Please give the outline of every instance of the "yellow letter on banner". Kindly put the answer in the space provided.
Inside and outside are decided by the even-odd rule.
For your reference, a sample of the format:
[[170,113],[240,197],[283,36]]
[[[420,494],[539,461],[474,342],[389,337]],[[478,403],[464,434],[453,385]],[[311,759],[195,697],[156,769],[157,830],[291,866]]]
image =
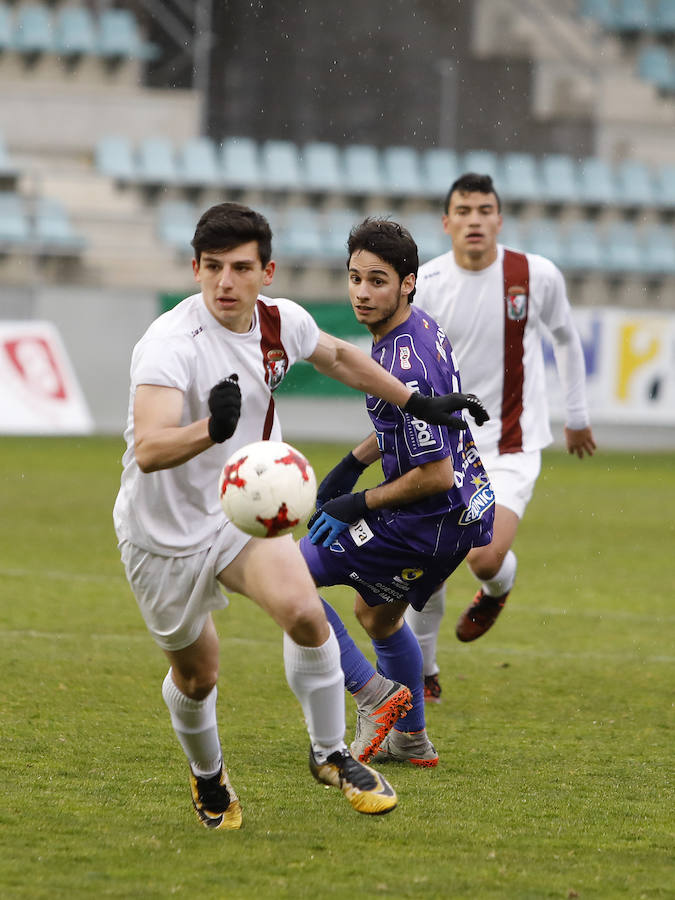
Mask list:
[[619,400],[626,402],[629,398],[629,385],[636,371],[657,356],[661,346],[659,335],[663,333],[659,323],[653,321],[648,323],[635,323],[622,325],[620,331],[620,351],[617,392]]

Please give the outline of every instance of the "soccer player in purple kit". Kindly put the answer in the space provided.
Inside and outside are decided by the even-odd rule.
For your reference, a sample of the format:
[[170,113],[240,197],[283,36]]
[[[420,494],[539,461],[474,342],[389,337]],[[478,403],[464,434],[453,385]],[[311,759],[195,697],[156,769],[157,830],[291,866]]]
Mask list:
[[[356,587],[355,614],[371,639],[377,659],[377,672],[352,640],[336,611],[324,601],[327,616],[338,638],[346,686],[357,702],[357,729],[351,752],[363,761],[393,759],[425,767],[436,766],[439,757],[426,733],[421,650],[403,616],[409,604],[420,611],[435,588],[461,564],[471,548],[491,542],[495,498],[467,424],[459,413],[451,426],[432,426],[369,394],[365,403],[375,430],[322,480],[309,532],[299,546],[317,586],[344,584]],[[348,240],[349,297],[357,320],[366,326],[373,337],[372,358],[406,385],[426,396],[452,392],[480,426],[488,417],[481,401],[473,395],[462,395],[459,374],[448,339],[433,319],[412,305],[418,264],[417,246],[407,230],[392,220],[369,218],[353,229]],[[385,480],[375,488],[351,493],[362,472],[379,458]]]

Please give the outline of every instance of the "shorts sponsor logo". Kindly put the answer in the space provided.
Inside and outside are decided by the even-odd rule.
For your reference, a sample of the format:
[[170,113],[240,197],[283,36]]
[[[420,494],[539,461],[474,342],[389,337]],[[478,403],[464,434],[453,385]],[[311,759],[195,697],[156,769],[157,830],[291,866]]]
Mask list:
[[476,475],[471,479],[477,489],[471,497],[468,505],[463,511],[459,518],[459,525],[470,525],[480,520],[488,509],[494,505],[495,501],[495,496],[487,475]]
[[349,532],[356,546],[362,546],[373,538],[373,533],[363,518],[348,528]]
[[401,576],[404,581],[413,581],[419,579],[424,574],[424,570],[420,568],[406,568],[401,571]]
[[405,599],[405,595],[404,590],[398,590],[391,584],[381,582],[369,583],[356,572],[352,571],[349,575],[350,580],[367,588],[374,593],[384,602],[391,603]]

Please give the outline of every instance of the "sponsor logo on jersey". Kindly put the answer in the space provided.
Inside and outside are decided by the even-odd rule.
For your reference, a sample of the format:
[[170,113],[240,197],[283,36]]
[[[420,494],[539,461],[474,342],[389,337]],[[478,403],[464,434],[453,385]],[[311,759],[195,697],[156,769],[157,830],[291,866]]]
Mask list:
[[521,286],[513,286],[508,289],[506,300],[506,308],[508,319],[515,321],[521,321],[526,318],[528,300],[525,288]]
[[471,478],[476,490],[469,499],[468,505],[463,511],[459,518],[459,525],[465,525],[472,524],[480,520],[487,510],[495,504],[495,496],[488,478],[486,474],[477,474]]
[[410,443],[413,453],[415,449],[428,449],[439,445],[433,434],[429,424],[420,419],[410,417],[409,422],[406,423]]
[[401,346],[399,349],[399,360],[401,369],[405,369],[408,370],[412,368],[411,364],[410,359],[411,352],[409,347],[405,346]]
[[203,328],[201,325],[197,328],[192,330],[190,334],[193,338],[197,336],[201,333],[203,332]]

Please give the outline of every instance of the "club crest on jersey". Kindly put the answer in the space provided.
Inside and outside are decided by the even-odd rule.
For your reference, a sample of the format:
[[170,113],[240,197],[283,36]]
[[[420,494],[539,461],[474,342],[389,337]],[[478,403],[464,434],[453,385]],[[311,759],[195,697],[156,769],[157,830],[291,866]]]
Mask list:
[[287,368],[287,361],[285,351],[280,349],[271,349],[267,351],[265,364],[266,374],[266,381],[271,391],[274,391],[279,385],[285,376]]
[[523,321],[527,316],[527,312],[528,300],[527,293],[524,287],[518,285],[509,287],[506,298],[506,310],[508,318],[513,321]]
[[410,354],[410,348],[406,346],[401,346],[399,349],[399,360],[401,369],[407,370],[411,369]]

